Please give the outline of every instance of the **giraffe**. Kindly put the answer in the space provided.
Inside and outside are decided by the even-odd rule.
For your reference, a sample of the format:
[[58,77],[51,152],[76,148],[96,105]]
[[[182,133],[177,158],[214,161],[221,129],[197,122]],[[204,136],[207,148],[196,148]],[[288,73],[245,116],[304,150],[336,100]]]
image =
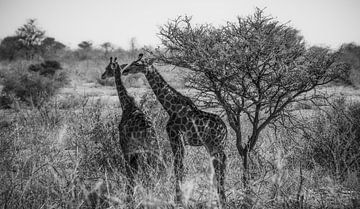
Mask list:
[[125,161],[125,174],[128,181],[126,188],[126,195],[127,193],[126,202],[128,204],[133,204],[133,197],[135,182],[134,178],[138,172],[140,160],[146,155],[146,159],[151,166],[156,165],[156,158],[159,150],[158,143],[152,123],[142,111],[137,106],[133,97],[129,96],[127,91],[121,80],[121,69],[125,67],[128,64],[119,65],[115,56],[114,61],[111,56],[110,61],[101,77],[103,79],[115,76],[116,87],[122,110],[122,117],[118,127],[119,131],[119,142]]
[[224,145],[227,135],[227,127],[220,117],[217,115],[199,110],[191,100],[177,91],[167,83],[158,71],[153,65],[153,60],[142,61],[143,54],[139,54],[139,58],[135,61],[131,63],[123,69],[123,75],[143,73],[157,98],[168,114],[169,118],[166,129],[171,145],[172,151],[174,155],[174,171],[176,180],[175,189],[175,202],[181,204],[183,198],[181,193],[180,184],[183,180],[184,172],[183,159],[185,150],[184,145],[197,146],[205,146],[212,159],[213,166],[214,166],[217,185],[217,190],[220,202],[220,206],[224,206],[226,200],[224,188],[226,160],[226,156],[224,152]]

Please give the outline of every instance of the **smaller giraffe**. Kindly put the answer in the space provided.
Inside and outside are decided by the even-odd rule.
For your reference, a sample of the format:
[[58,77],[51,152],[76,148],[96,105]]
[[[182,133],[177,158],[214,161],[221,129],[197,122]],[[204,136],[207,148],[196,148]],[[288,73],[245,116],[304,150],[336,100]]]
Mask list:
[[[134,179],[138,171],[140,164],[144,161],[144,157],[150,166],[161,166],[159,163],[159,146],[153,125],[151,121],[137,106],[133,97],[129,96],[127,91],[121,80],[121,69],[125,67],[128,64],[119,65],[117,61],[111,57],[110,62],[107,66],[105,71],[100,78],[104,79],[115,76],[116,87],[122,110],[122,117],[118,127],[119,131],[119,144],[124,156],[126,175],[128,182],[126,189],[127,196],[126,200],[127,204],[133,204],[133,196],[135,183]],[[161,169],[160,167],[156,167],[153,169]]]
[[183,160],[185,150],[184,145],[197,146],[204,146],[212,158],[213,167],[214,167],[220,206],[224,208],[226,200],[224,185],[225,180],[226,158],[224,150],[224,145],[227,135],[227,127],[220,117],[217,115],[200,110],[189,98],[183,95],[168,84],[165,80],[153,65],[153,60],[142,61],[143,54],[139,54],[139,58],[127,66],[123,70],[123,75],[140,73],[144,74],[157,98],[168,114],[169,118],[166,129],[175,159],[174,160],[174,171],[176,179],[176,193],[175,202],[181,204],[183,196],[180,187],[184,174]]

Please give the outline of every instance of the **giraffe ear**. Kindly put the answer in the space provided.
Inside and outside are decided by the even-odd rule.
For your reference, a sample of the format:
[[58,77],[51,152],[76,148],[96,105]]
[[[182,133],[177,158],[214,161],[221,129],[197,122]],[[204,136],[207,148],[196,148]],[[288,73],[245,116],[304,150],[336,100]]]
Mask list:
[[151,65],[155,62],[156,59],[155,58],[151,58],[151,60],[150,58],[148,62],[150,66]]
[[110,59],[110,63],[111,63],[113,58],[111,56]]
[[138,56],[137,62],[138,60],[139,62],[142,58],[144,54],[142,53],[141,52]]
[[115,63],[117,61],[117,57],[115,57],[114,60]]

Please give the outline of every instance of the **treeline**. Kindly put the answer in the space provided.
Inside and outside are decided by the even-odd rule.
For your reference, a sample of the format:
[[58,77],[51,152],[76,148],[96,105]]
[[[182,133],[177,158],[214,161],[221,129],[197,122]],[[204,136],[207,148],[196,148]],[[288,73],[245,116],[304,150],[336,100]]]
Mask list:
[[354,43],[346,43],[348,44],[344,44],[340,47],[339,52],[341,53],[340,60],[349,64],[351,68],[349,75],[346,76],[346,83],[355,86],[359,86],[360,84],[360,46]]
[[[15,31],[15,35],[8,36],[1,40],[0,47],[0,61],[12,61],[25,59],[26,60],[36,60],[40,61],[47,60],[56,60],[62,62],[69,62],[74,61],[105,59],[112,54],[125,58],[135,58],[140,51],[136,46],[136,39],[132,38],[129,42],[130,48],[129,50],[125,50],[120,47],[115,47],[111,42],[107,42],[95,47],[91,41],[83,41],[79,43],[77,49],[71,49],[63,43],[59,42],[53,37],[47,36],[45,31],[39,28],[35,19],[30,19]],[[336,51],[340,53],[339,62],[347,62],[351,67],[350,73],[342,78],[341,84],[356,86],[360,86],[360,46],[354,43],[345,43]]]
[[26,60],[61,60],[65,61],[93,59],[107,57],[111,53],[115,53],[119,56],[132,57],[137,55],[139,51],[136,47],[136,39],[132,38],[130,41],[130,50],[125,50],[119,47],[115,47],[112,43],[106,42],[97,47],[95,47],[91,41],[83,41],[77,45],[78,49],[70,49],[69,47],[52,37],[47,36],[45,31],[39,28],[35,19],[30,19],[15,31],[15,35],[8,36],[1,40],[0,47],[0,61],[12,61],[25,59]]

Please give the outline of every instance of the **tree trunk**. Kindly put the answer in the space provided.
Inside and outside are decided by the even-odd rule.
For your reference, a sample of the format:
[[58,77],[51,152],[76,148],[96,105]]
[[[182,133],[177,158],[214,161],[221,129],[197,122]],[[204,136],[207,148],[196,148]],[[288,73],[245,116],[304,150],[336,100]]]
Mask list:
[[240,154],[242,158],[243,169],[243,173],[242,180],[244,188],[247,188],[249,185],[249,171],[248,158],[248,154],[249,154],[247,149],[243,149],[244,151]]
[[238,151],[242,159],[243,171],[242,181],[244,188],[247,188],[249,184],[249,173],[248,156],[249,152],[248,147],[246,147],[244,148],[241,143],[241,135],[235,134],[237,135],[236,144]]

